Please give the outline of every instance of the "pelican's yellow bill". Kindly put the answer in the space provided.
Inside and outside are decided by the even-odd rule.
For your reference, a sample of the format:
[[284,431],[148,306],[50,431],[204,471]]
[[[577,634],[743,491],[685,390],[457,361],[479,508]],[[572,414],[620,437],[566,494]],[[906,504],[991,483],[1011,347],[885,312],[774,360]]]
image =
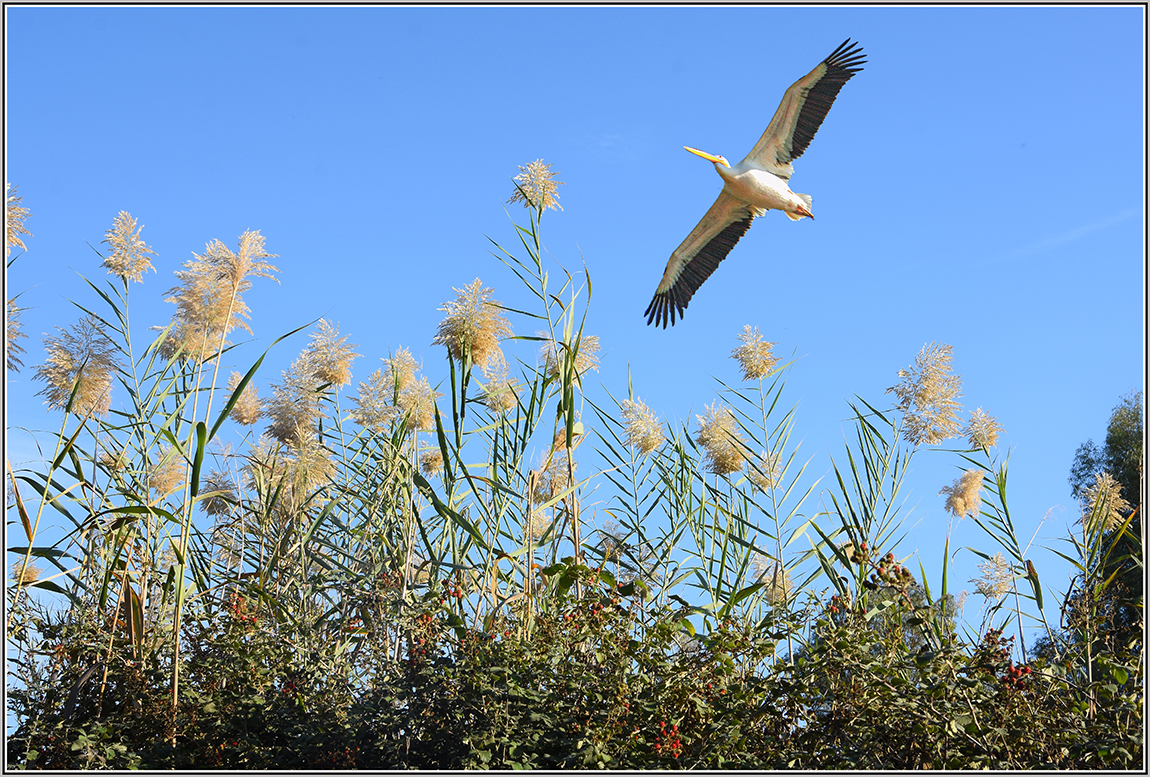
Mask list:
[[705,159],[714,163],[723,162],[722,158],[697,149],[684,146],[684,149]]

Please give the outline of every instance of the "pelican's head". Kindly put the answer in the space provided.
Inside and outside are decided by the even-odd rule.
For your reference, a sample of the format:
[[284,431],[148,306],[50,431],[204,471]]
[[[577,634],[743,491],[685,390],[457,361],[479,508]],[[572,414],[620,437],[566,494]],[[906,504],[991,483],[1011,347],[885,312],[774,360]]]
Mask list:
[[721,155],[718,156],[710,154],[694,148],[684,146],[685,150],[686,150],[716,164],[720,164],[726,167],[730,167],[729,162]]

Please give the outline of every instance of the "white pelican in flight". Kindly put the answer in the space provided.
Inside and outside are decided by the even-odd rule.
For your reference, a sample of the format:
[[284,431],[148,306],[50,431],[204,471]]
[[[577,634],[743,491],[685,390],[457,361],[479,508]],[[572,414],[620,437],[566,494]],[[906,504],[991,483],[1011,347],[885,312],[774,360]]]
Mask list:
[[787,185],[793,171],[791,162],[803,154],[825,118],[841,88],[865,63],[861,47],[848,39],[817,66],[787,89],[780,105],[765,131],[748,155],[733,168],[725,158],[686,147],[688,151],[711,161],[724,181],[724,186],[715,203],[669,259],[664,275],[645,314],[650,324],[674,325],[676,314],[682,318],[690,299],[749,228],[753,220],[770,209],[780,209],[791,219],[812,218],[810,195],[793,193]]

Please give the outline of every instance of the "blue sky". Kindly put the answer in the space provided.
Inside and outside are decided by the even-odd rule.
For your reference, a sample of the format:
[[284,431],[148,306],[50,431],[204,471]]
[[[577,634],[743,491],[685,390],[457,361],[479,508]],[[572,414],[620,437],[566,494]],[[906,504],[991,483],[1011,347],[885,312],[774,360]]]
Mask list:
[[[559,172],[561,212],[548,211],[542,222],[544,247],[569,270],[589,269],[594,291],[587,328],[604,346],[600,382],[616,396],[625,395],[628,367],[638,395],[670,422],[691,422],[715,397],[715,377],[737,383],[737,365],[728,357],[744,324],[756,325],[781,355],[798,356],[783,400],[799,406],[795,434],[816,476],[842,454],[849,400],[856,394],[877,405],[926,342],[950,343],[968,409],[982,406],[1006,427],[1000,450],[1010,449],[1011,508],[1021,536],[1051,545],[1078,516],[1066,480],[1075,449],[1090,436],[1100,442],[1119,396],[1144,385],[1145,21],[1142,8],[322,8],[7,8],[6,12],[6,174],[30,210],[28,248],[7,273],[7,296],[22,292],[26,368],[5,382],[9,455],[19,463],[35,451],[25,429],[55,428],[30,377],[44,356],[40,336],[79,317],[67,300],[95,304],[80,275],[100,280],[97,247],[120,209],[140,219],[158,271],[133,287],[133,318],[142,327],[167,324],[174,307],[161,301],[181,264],[215,238],[231,246],[246,229],[260,229],[281,271],[279,284],[258,279],[248,296],[255,338],[234,365],[245,369],[276,337],[322,316],[359,345],[352,390],[396,347],[408,346],[434,381],[445,376],[442,349],[429,344],[451,291],[479,277],[509,306],[528,304],[519,283],[490,253],[490,239],[514,246],[513,219],[527,220],[520,205],[504,206],[519,166],[541,158]],[[816,219],[792,223],[777,212],[760,219],[693,299],[684,321],[666,331],[647,326],[643,314],[670,254],[711,204],[722,185],[712,166],[682,150],[686,144],[739,161],[759,137],[785,89],[850,36],[863,44],[869,62],[844,90],[790,180],[794,190],[813,194]],[[917,456],[904,552],[918,550],[936,586],[947,519],[937,490],[959,475],[952,455]],[[308,341],[304,332],[273,349],[259,381],[264,391]],[[1037,552],[1044,581],[1064,589],[1067,572],[1051,553]],[[974,556],[959,552],[951,588],[973,590]],[[951,544],[997,549],[965,521]]]

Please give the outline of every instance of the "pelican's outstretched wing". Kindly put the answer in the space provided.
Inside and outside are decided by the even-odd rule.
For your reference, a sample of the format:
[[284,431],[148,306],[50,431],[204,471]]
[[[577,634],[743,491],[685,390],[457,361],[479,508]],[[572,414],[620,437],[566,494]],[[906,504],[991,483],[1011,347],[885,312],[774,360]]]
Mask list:
[[728,254],[749,228],[754,218],[763,213],[730,195],[724,190],[699,223],[670,257],[663,277],[649,306],[644,314],[648,316],[648,325],[653,322],[666,328],[668,324],[674,325],[676,314],[681,318],[692,296]]
[[780,105],[760,139],[743,161],[753,160],[765,169],[788,180],[793,172],[791,162],[803,154],[827,115],[842,86],[862,69],[865,59],[861,47],[848,39],[817,66],[787,89]]

